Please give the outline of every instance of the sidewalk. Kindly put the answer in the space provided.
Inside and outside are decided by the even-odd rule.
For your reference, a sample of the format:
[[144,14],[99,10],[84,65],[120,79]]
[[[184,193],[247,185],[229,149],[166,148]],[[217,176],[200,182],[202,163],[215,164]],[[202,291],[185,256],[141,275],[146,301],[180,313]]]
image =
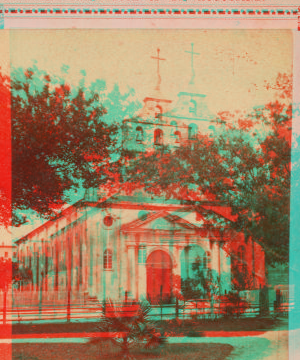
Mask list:
[[[226,360],[288,360],[288,340],[289,334],[287,330],[279,330],[277,331],[269,331],[259,334],[256,332],[249,332],[245,335],[240,332],[224,336],[224,332],[205,332],[203,337],[168,337],[168,344],[191,343],[189,344],[206,343],[211,343],[228,344],[234,347],[234,350]],[[1,339],[0,344],[35,343],[86,343],[90,337],[95,337],[100,335],[104,338],[111,337],[110,333],[57,333],[53,334],[35,334],[13,335],[12,339]]]

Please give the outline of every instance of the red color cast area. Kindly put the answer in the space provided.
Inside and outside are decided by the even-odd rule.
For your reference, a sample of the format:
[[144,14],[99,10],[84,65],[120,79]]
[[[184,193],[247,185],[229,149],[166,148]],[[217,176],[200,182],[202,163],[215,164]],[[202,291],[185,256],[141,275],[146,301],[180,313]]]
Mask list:
[[[7,76],[0,73],[0,175],[0,206],[2,210],[0,215],[2,219],[1,219],[5,224],[10,225],[11,219],[11,186],[12,182],[11,171],[11,108],[11,100],[10,91],[8,86],[9,82],[9,78]],[[12,353],[11,344],[4,348],[0,347],[0,359],[11,359]],[[5,330],[6,336],[12,334],[12,326],[8,325]],[[0,336],[2,337],[3,330],[0,326]],[[8,276],[12,276],[10,268]]]

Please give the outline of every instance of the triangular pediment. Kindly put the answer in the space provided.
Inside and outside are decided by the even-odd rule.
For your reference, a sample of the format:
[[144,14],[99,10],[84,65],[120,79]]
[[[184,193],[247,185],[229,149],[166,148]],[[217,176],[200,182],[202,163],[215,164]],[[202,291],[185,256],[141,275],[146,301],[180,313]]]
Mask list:
[[194,224],[193,224],[179,216],[171,214],[165,211],[157,212],[150,214],[146,217],[142,219],[138,219],[131,222],[122,226],[122,231],[127,231],[160,230],[170,231],[187,230],[196,230],[200,227]]

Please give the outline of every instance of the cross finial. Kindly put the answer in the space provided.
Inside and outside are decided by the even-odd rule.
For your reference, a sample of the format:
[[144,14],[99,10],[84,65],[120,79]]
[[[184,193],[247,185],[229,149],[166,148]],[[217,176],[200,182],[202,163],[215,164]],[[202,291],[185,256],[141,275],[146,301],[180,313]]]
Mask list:
[[159,56],[160,50],[158,47],[157,52],[157,56],[155,57],[156,56],[151,56],[151,58],[157,60],[157,72],[158,80],[156,88],[156,90],[160,91],[161,78],[160,74],[159,61],[165,60],[167,59],[161,58]]
[[233,51],[231,53],[231,58],[230,58],[233,62],[233,77],[235,74],[235,59],[237,59],[241,57],[240,55],[235,55]]
[[192,76],[190,81],[189,84],[194,84],[195,74],[193,58],[194,58],[194,55],[200,55],[200,53],[198,53],[194,52],[193,48],[194,44],[192,42],[191,45],[191,51],[184,51],[191,54],[191,64]]

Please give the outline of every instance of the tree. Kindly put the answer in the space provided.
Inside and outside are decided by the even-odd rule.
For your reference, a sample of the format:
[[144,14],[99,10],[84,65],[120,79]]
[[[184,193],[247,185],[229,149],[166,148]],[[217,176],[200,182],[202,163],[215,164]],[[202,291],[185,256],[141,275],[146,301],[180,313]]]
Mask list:
[[[30,209],[47,218],[51,217],[57,213],[65,203],[71,201],[69,194],[81,187],[86,188],[104,185],[110,186],[114,183],[120,181],[120,147],[121,143],[119,118],[132,114],[140,105],[133,99],[134,91],[130,89],[126,94],[121,94],[117,85],[110,94],[106,92],[106,85],[104,81],[96,80],[88,88],[85,84],[85,73],[76,87],[67,84],[63,78],[51,76],[34,65],[27,69],[18,68],[12,70],[10,79],[1,75],[0,79],[2,88],[11,93],[12,163],[12,193],[11,202],[13,213],[13,225],[20,225],[25,221],[18,211]],[[7,207],[10,197],[10,193],[2,193],[0,198],[2,207]],[[8,102],[5,107],[10,107]]]
[[[280,74],[273,88],[279,93],[278,98],[262,107],[253,109],[248,115],[223,113],[218,117],[219,127],[215,136],[211,137],[200,134],[197,139],[183,144],[174,151],[166,147],[148,154],[141,155],[127,166],[128,180],[135,187],[143,186],[146,191],[169,198],[177,198],[183,202],[192,201],[201,206],[201,200],[213,200],[230,207],[235,221],[219,217],[211,211],[207,211],[204,217],[207,223],[220,229],[228,227],[245,233],[246,239],[251,238],[262,246],[265,251],[267,264],[287,263],[289,252],[289,216],[291,155],[291,124],[292,116],[291,93],[291,77]],[[227,251],[230,252],[230,242]]]
[[280,73],[273,87],[277,92],[276,99],[262,107],[256,108],[247,116],[238,118],[238,125],[227,129],[217,140],[218,147],[224,156],[223,167],[228,176],[230,187],[218,193],[219,200],[230,205],[237,219],[234,225],[238,232],[242,230],[255,241],[262,245],[265,251],[267,264],[287,263],[289,255],[289,223],[291,160],[291,135],[292,109],[291,99],[292,81],[291,77]]

